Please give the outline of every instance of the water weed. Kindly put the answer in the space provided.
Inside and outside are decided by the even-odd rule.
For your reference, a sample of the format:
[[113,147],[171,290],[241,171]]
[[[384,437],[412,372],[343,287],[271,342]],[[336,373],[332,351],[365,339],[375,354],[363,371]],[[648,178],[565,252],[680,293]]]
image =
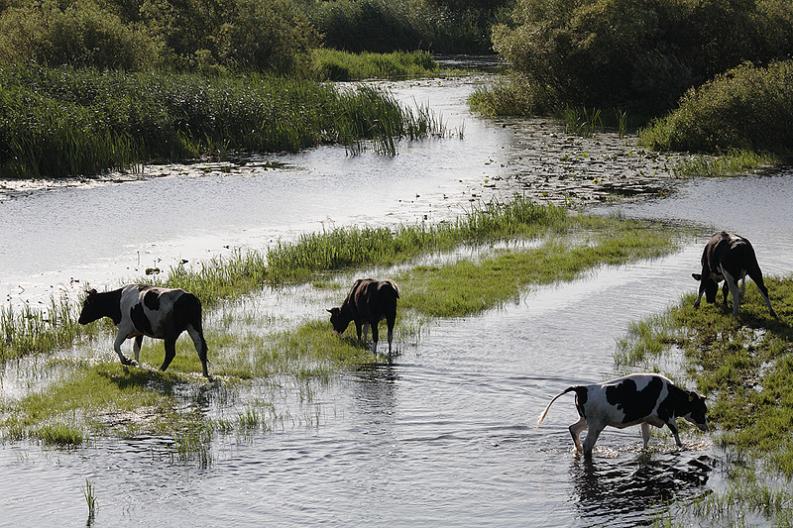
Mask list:
[[97,506],[97,501],[95,493],[95,489],[94,485],[90,480],[86,479],[83,489],[83,494],[88,510],[88,524],[90,525],[95,517]]

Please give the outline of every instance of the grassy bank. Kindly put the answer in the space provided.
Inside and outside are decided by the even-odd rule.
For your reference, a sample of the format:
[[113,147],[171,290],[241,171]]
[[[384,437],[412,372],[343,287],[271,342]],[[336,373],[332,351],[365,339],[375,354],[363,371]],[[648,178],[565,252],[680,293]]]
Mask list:
[[737,320],[720,303],[693,309],[694,295],[686,295],[679,304],[666,313],[635,324],[631,328],[628,336],[620,345],[618,361],[622,363],[653,365],[672,349],[682,352],[686,373],[707,396],[711,420],[718,429],[718,442],[749,458],[744,471],[733,471],[728,492],[694,504],[689,509],[706,517],[723,516],[725,525],[751,512],[759,513],[774,522],[784,510],[777,507],[791,504],[792,496],[764,483],[770,475],[772,481],[780,477],[787,483],[793,476],[793,438],[789,435],[793,425],[793,397],[790,389],[793,381],[793,278],[766,278],[771,301],[780,316],[780,321],[771,318],[754,284],[747,285],[747,296]]
[[683,150],[696,152],[719,153],[735,150],[745,150],[789,155],[793,149],[793,133],[788,125],[793,119],[793,97],[789,89],[793,81],[793,61],[784,61],[761,67],[742,65],[687,93],[680,101],[679,107],[667,116],[656,121],[641,133],[640,139],[644,145],[659,150]]
[[[212,374],[220,380],[209,386],[198,375],[200,365],[189,338],[178,341],[177,354],[167,374],[152,370],[163,360],[162,343],[148,340],[141,353],[142,363],[153,367],[124,369],[108,349],[99,364],[81,359],[52,359],[45,368],[67,370],[61,381],[6,407],[7,420],[2,424],[11,438],[35,438],[58,445],[77,443],[96,435],[127,435],[148,432],[181,436],[183,430],[202,431],[204,440],[210,439],[220,425],[198,414],[180,414],[175,410],[203,391],[278,376],[302,382],[327,381],[340,372],[384,360],[370,354],[368,347],[355,341],[351,332],[339,339],[324,318],[322,306],[316,309],[321,319],[302,323],[293,329],[263,336],[218,329],[207,332]],[[417,266],[397,276],[402,292],[398,333],[405,336],[423,318],[473,315],[518,296],[525,286],[570,280],[601,264],[617,264],[667,253],[674,246],[671,233],[645,224],[601,217],[569,217],[555,207],[521,205],[485,216],[481,211],[458,221],[456,231],[446,231],[443,239],[434,241],[433,247],[451,245],[452,233],[459,240],[514,238],[519,234],[547,234],[551,241],[536,249],[517,248],[499,251],[477,262],[463,261],[435,267]],[[403,260],[416,249],[382,254],[385,258],[367,257],[360,260],[379,265]],[[512,225],[504,220],[505,215],[514,215],[533,211],[536,219]],[[568,239],[564,227],[576,227],[575,240]],[[237,430],[236,422],[223,425],[225,432]],[[123,414],[125,420],[112,419]]]
[[366,52],[357,54],[343,51],[324,48],[311,50],[311,76],[317,80],[348,81],[370,79],[401,79],[433,76],[440,74],[440,69],[429,53],[424,51],[379,53]]
[[696,155],[682,159],[673,168],[674,174],[679,177],[721,177],[748,174],[775,167],[782,163],[782,159],[774,155],[749,151],[731,151],[721,155]]
[[394,155],[396,139],[418,138],[443,132],[441,123],[427,109],[405,110],[390,96],[366,87],[342,91],[315,82],[256,76],[230,76],[208,77],[186,74],[148,73],[128,74],[87,70],[29,68],[0,70],[0,176],[14,178],[47,176],[58,177],[95,174],[107,171],[132,169],[139,163],[194,159],[206,156],[221,158],[240,153],[280,151],[294,151],[319,144],[336,143],[345,145],[355,153],[361,149],[365,140],[374,140],[377,150]]
[[[515,238],[532,238],[549,232],[562,232],[580,223],[561,207],[538,205],[522,199],[517,199],[507,206],[475,209],[453,221],[432,225],[422,224],[401,226],[395,229],[359,227],[341,228],[326,232],[302,235],[295,243],[280,243],[268,251],[236,251],[228,258],[216,257],[190,269],[180,266],[171,269],[166,280],[153,282],[158,285],[184,288],[195,293],[208,308],[224,299],[233,299],[269,284],[302,282],[320,278],[325,274],[378,263],[386,265],[406,262],[422,254],[448,250],[465,243],[477,243]],[[78,308],[64,299],[57,299],[47,311],[28,310],[22,312],[8,308],[0,316],[0,362],[69,345],[82,336],[90,335],[93,328],[77,325]],[[140,282],[152,283],[151,277]]]

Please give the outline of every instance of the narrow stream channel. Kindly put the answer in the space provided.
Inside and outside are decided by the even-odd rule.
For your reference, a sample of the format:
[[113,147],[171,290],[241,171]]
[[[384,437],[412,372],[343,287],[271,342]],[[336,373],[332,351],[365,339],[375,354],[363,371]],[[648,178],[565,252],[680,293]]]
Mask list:
[[[311,399],[290,385],[254,389],[284,412],[269,431],[217,439],[208,466],[173,459],[168,438],[101,439],[78,450],[60,450],[7,441],[0,448],[0,526],[71,526],[86,522],[82,486],[87,478],[95,483],[100,508],[93,526],[451,526],[630,526],[651,524],[670,501],[702,495],[722,485],[720,454],[706,437],[685,433],[686,450],[676,451],[666,430],[654,436],[649,453],[642,453],[639,428],[604,431],[591,465],[574,457],[567,426],[577,419],[571,397],[558,400],[542,429],[533,424],[549,398],[568,385],[621,375],[613,363],[615,346],[631,322],[660,311],[696,286],[689,273],[697,271],[705,234],[712,228],[734,229],[754,242],[764,274],[793,272],[793,174],[681,182],[662,172],[666,160],[637,154],[627,141],[608,134],[588,140],[564,137],[555,125],[541,121],[492,122],[470,115],[464,104],[473,82],[433,80],[389,84],[401,101],[429,102],[453,127],[465,125],[465,139],[434,140],[403,145],[393,160],[368,153],[352,159],[336,146],[267,159],[286,164],[285,168],[172,166],[172,174],[124,183],[68,187],[9,194],[0,204],[0,284],[10,298],[36,302],[58,288],[77,289],[88,279],[98,288],[141,273],[134,268],[152,266],[222,254],[226,245],[258,247],[332,224],[388,224],[453,216],[475,201],[507,197],[515,191],[552,200],[551,185],[579,191],[571,198],[593,204],[593,211],[667,220],[701,227],[701,237],[688,239],[674,256],[617,267],[602,267],[573,282],[527,290],[514,302],[476,317],[432,322],[418,337],[404,335],[394,362],[344,376],[340,382],[314,386]],[[614,181],[641,166],[652,167],[638,180],[649,189],[676,189],[670,196],[613,205],[602,204],[593,170]],[[567,145],[580,162],[559,173],[555,167],[568,161]],[[549,149],[530,147],[532,141],[548,141]],[[223,410],[224,402],[214,400],[208,407]]]

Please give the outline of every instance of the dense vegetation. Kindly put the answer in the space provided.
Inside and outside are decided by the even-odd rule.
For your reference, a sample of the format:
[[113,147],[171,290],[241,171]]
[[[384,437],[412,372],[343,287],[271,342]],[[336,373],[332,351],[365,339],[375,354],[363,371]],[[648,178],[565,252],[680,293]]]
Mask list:
[[776,62],[763,69],[748,64],[740,66],[695,89],[690,90],[681,100],[680,107],[642,132],[641,140],[647,145],[658,150],[682,150],[712,152],[730,148],[772,152],[788,156],[793,150],[793,130],[790,125],[793,121],[793,61]]
[[793,3],[778,0],[519,0],[513,14],[516,24],[511,27],[500,25],[494,29],[494,45],[533,86],[539,107],[558,103],[601,108],[618,107],[649,115],[656,115],[671,109],[685,91],[744,61],[764,62],[788,56],[793,49]]
[[0,70],[0,176],[9,177],[57,176],[98,173],[110,169],[126,169],[140,162],[197,158],[203,155],[223,156],[235,152],[295,150],[323,143],[341,143],[358,150],[361,139],[375,139],[383,150],[393,152],[395,139],[401,137],[421,137],[437,131],[438,124],[428,112],[405,110],[390,97],[372,89],[340,90],[313,82],[254,75],[207,77],[199,75],[152,72],[129,74],[89,69],[10,68]]

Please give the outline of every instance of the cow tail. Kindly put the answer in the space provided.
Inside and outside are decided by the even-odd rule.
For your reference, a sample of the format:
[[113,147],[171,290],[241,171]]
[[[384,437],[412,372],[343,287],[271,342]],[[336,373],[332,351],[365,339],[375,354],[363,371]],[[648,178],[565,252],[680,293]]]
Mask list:
[[560,393],[555,396],[547,405],[542,413],[538,418],[537,423],[538,426],[542,424],[544,420],[547,415],[552,404],[560,397],[569,392],[574,391],[578,394],[578,391],[585,388],[581,386],[571,386],[566,389]]
[[396,299],[400,298],[400,294],[398,285],[394,282],[390,280],[387,282],[392,286],[394,293]]

